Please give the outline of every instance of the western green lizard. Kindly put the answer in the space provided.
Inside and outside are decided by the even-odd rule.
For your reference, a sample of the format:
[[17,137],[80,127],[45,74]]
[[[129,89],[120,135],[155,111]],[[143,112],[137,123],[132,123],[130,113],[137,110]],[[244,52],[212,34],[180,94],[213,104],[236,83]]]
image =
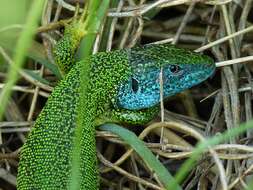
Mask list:
[[208,78],[213,72],[215,68],[215,64],[209,57],[191,52],[168,44],[152,45],[146,45],[142,47],[105,52],[98,53],[74,64],[74,54],[77,47],[83,34],[76,25],[72,25],[66,29],[64,37],[58,44],[55,52],[56,62],[60,64],[60,67],[66,74],[65,78],[57,85],[35,123],[27,140],[22,149],[20,162],[18,172],[18,184],[17,186],[19,190],[57,189],[66,189],[69,183],[68,179],[71,172],[71,154],[73,147],[73,138],[76,124],[77,106],[80,100],[80,74],[86,63],[91,65],[91,70],[89,74],[85,103],[86,107],[82,109],[85,116],[83,136],[81,144],[82,149],[81,158],[81,189],[90,190],[94,190],[99,188],[96,153],[95,138],[95,129],[96,125],[109,121],[123,122],[134,124],[143,124],[151,120],[156,114],[158,109],[155,105],[159,103],[160,95],[159,73],[163,67],[164,98],[168,97],[191,87]]

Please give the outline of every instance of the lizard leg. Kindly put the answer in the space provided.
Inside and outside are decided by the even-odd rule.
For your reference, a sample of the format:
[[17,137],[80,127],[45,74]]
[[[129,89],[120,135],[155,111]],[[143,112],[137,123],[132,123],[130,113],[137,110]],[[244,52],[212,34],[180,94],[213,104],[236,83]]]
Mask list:
[[71,69],[75,62],[75,55],[76,51],[78,48],[81,40],[85,34],[86,33],[85,28],[85,23],[84,23],[86,11],[83,12],[79,19],[78,18],[79,6],[78,4],[73,19],[70,24],[66,23],[64,23],[65,27],[64,35],[62,39],[59,40],[54,48],[53,52],[56,64],[58,65],[62,73],[65,74]]
[[118,109],[114,109],[110,111],[106,112],[106,114],[96,120],[96,126],[109,122],[118,123],[125,123],[135,125],[142,125],[147,123],[153,119],[157,114],[159,110],[159,106],[155,106],[153,107],[141,110],[134,110]]

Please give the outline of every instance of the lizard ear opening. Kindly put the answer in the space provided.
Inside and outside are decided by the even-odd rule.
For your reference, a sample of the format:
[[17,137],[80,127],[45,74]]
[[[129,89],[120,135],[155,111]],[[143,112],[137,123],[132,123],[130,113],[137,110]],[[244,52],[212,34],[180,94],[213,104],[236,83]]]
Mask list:
[[135,78],[131,78],[131,86],[132,84],[131,88],[132,86],[132,90],[134,93],[138,93],[137,92],[139,88],[139,83]]

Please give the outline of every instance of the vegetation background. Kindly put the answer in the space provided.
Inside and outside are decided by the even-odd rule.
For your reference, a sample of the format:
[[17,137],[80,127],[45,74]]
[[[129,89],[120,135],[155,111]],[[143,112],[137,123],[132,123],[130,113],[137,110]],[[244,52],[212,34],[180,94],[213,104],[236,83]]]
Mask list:
[[[217,64],[217,70],[214,76],[203,83],[187,91],[168,99],[161,106],[161,114],[153,121],[145,126],[127,127],[139,136],[167,169],[174,175],[184,166],[188,166],[187,177],[183,178],[181,185],[182,189],[216,190],[221,189],[253,189],[252,183],[253,155],[252,139],[253,134],[251,121],[246,126],[241,124],[252,120],[252,60],[253,48],[252,27],[253,17],[252,0],[112,0],[106,19],[100,32],[96,34],[96,40],[93,47],[93,53],[100,51],[109,51],[115,49],[128,48],[138,45],[150,43],[173,43],[180,47],[194,50],[211,56]],[[37,8],[33,0],[1,0],[0,5],[0,117],[4,114],[0,123],[0,189],[7,190],[13,190],[16,186],[16,179],[20,148],[25,141],[27,135],[51,92],[61,78],[59,70],[54,64],[52,50],[57,40],[61,39],[64,29],[62,20],[68,23],[73,16],[78,1],[82,8],[86,1],[66,0],[37,0]],[[97,144],[100,163],[101,181],[101,189],[164,189],[163,185],[154,173],[152,168],[148,167],[140,158],[146,156],[136,154],[121,140],[114,135],[103,131],[97,131]],[[195,164],[183,164],[186,159],[190,157],[194,158],[201,155],[196,162],[187,162]],[[192,149],[198,142],[204,142],[196,149]],[[6,86],[10,89],[11,96],[9,99]],[[34,32],[36,37],[32,38]]]

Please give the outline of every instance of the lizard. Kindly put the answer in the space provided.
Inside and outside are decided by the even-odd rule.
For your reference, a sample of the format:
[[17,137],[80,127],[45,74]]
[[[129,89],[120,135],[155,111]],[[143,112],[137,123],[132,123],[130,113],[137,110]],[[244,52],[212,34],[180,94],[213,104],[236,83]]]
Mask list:
[[75,52],[83,35],[82,29],[77,25],[71,24],[65,30],[64,37],[57,43],[54,53],[55,59],[62,71],[66,74],[54,89],[47,101],[45,106],[38,117],[20,153],[20,160],[18,169],[17,190],[62,189],[67,189],[70,182],[68,181],[71,171],[71,154],[73,147],[73,137],[76,129],[77,107],[80,101],[80,90],[81,72],[87,64],[91,65],[88,78],[87,87],[87,92],[85,96],[85,108],[82,109],[84,116],[81,147],[82,147],[80,173],[81,185],[80,189],[91,190],[99,189],[99,184],[96,153],[95,136],[95,127],[109,121],[133,124],[144,124],[153,119],[159,109],[156,105],[160,102],[160,91],[159,74],[162,67],[163,75],[163,87],[164,99],[184,90],[196,85],[205,80],[214,72],[215,66],[214,61],[208,56],[195,53],[189,50],[184,49],[168,44],[154,44],[141,46],[128,49],[124,49],[107,52],[100,52],[90,56],[81,61],[75,62],[74,57]]

